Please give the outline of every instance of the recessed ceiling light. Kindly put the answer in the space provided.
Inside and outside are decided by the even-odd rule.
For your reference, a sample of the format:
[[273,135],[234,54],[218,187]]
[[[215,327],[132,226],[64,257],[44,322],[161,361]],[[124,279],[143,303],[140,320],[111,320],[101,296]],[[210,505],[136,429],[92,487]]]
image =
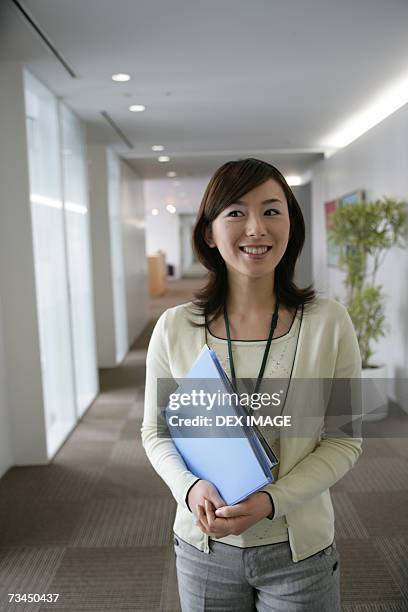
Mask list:
[[153,151],[162,151],[164,150],[164,146],[162,145],[154,145],[151,147]]
[[176,211],[176,207],[174,205],[170,204],[169,203],[166,207],[166,209],[169,213],[174,214]]
[[159,214],[159,210],[157,208],[153,208],[155,209],[151,209],[153,210],[151,211],[153,216],[157,216]]
[[125,73],[117,73],[112,75],[112,80],[116,82],[126,82],[130,80],[130,75]]
[[129,106],[129,110],[132,112],[141,112],[145,111],[145,107],[144,105],[137,104]]
[[285,176],[285,179],[289,186],[296,186],[301,185],[302,181],[301,177],[296,175],[292,175],[290,176]]
[[170,171],[166,173],[166,176],[170,178],[173,178],[177,176],[177,173],[173,171]]
[[159,156],[158,159],[159,162],[168,162],[170,161],[170,157],[166,156]]

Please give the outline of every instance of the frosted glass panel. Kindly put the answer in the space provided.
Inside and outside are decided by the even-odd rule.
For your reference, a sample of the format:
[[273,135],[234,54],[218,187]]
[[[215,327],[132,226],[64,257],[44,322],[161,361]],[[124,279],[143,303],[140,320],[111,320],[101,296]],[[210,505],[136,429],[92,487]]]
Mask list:
[[108,150],[107,156],[108,174],[108,190],[109,222],[111,250],[111,259],[115,329],[116,347],[116,361],[120,362],[126,354],[128,347],[127,315],[126,306],[125,272],[123,256],[122,223],[120,211],[120,169],[119,160],[113,152]]
[[64,230],[64,216],[62,204],[60,150],[57,102],[54,96],[38,81],[31,74],[25,73],[25,87],[30,180],[30,193],[35,273],[43,386],[47,435],[47,449],[49,457],[55,452],[76,421],[75,401],[70,324]]
[[61,116],[65,223],[71,306],[71,317],[78,417],[80,417],[93,400],[98,390],[96,346],[94,325],[90,241],[88,194],[87,185],[85,143],[83,131],[80,122],[70,110],[61,105],[60,110]]

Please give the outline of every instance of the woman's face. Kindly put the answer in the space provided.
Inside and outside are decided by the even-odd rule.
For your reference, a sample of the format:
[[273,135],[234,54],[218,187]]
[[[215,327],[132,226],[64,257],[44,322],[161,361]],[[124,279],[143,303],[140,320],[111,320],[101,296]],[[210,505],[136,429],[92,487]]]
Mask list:
[[225,208],[213,221],[207,240],[208,244],[213,248],[217,247],[226,264],[229,273],[237,272],[252,277],[259,277],[270,274],[278,265],[284,254],[289,240],[290,222],[287,201],[284,192],[279,183],[272,179],[268,180],[247,193],[238,201]]

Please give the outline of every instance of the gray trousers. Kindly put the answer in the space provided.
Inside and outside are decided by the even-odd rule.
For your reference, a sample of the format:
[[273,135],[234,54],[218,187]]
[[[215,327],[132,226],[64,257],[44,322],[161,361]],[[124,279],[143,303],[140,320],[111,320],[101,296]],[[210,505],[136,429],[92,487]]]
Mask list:
[[175,535],[174,540],[178,585],[182,612],[321,612],[341,612],[340,599],[339,558],[335,543],[323,551],[297,563],[292,562],[289,542],[245,548],[236,547],[210,540],[210,553],[204,553]]

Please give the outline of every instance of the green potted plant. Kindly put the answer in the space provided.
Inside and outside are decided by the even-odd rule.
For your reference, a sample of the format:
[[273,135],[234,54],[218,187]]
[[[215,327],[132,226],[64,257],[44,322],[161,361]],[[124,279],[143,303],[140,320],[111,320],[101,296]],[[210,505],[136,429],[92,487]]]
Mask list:
[[[363,410],[366,420],[375,420],[386,417],[388,410],[388,404],[386,384],[387,372],[386,364],[372,364],[373,343],[389,331],[385,315],[385,296],[382,286],[378,284],[376,279],[378,271],[388,251],[395,246],[406,247],[406,221],[405,202],[385,197],[375,201],[358,203],[341,207],[334,212],[330,234],[334,243],[339,246],[339,268],[345,272],[344,284],[346,289],[345,303],[355,328],[362,358],[362,378],[375,379],[376,385],[365,384],[363,388]],[[377,399],[373,399],[373,391]]]

